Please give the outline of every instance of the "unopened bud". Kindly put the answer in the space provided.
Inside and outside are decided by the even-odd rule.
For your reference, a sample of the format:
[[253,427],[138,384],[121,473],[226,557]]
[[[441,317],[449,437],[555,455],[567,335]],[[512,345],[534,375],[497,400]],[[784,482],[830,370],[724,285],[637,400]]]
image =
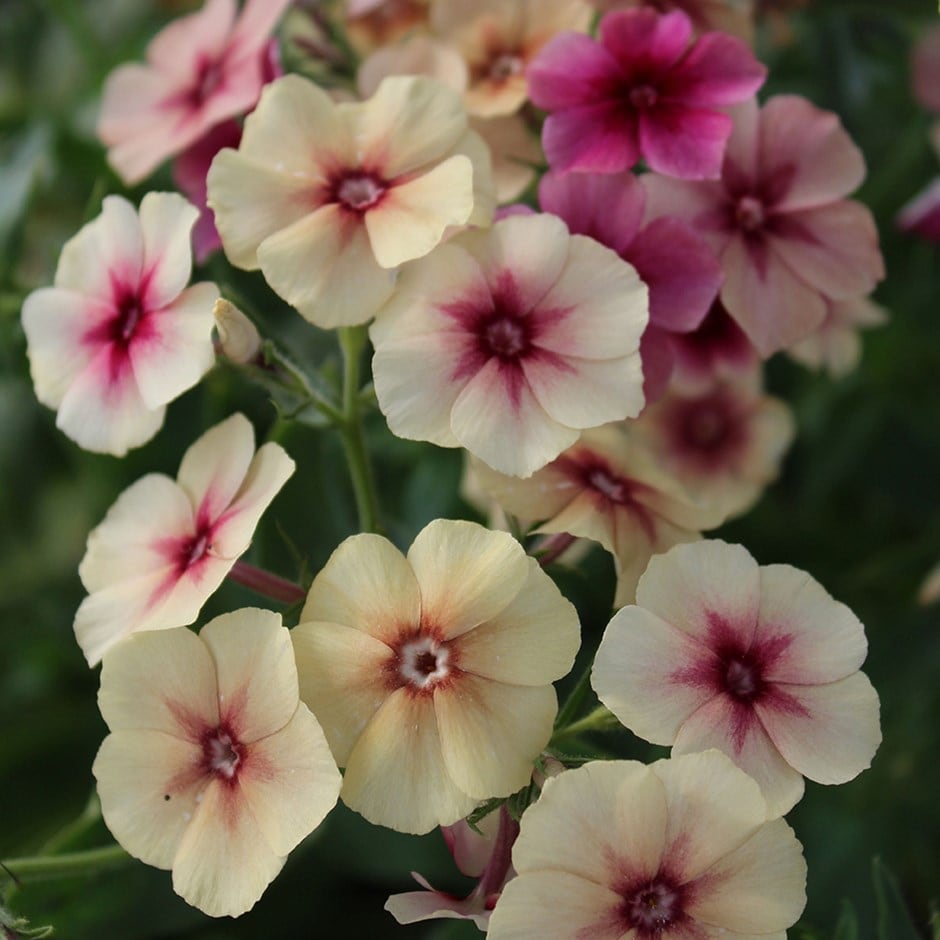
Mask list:
[[218,298],[213,308],[219,345],[223,354],[235,363],[246,363],[256,360],[261,349],[261,338],[257,329],[247,316],[231,303],[223,298]]

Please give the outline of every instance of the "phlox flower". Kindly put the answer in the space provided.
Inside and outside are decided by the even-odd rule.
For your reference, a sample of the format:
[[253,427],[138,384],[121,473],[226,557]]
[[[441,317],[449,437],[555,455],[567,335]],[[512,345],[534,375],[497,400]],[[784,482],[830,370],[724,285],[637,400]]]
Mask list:
[[208,197],[228,260],[240,268],[261,270],[272,288],[313,324],[326,328],[367,322],[391,294],[394,286],[393,270],[403,263],[425,255],[440,242],[448,225],[487,224],[492,215],[493,197],[486,146],[468,127],[459,96],[441,83],[425,77],[388,77],[368,101],[335,104],[323,90],[297,75],[288,75],[269,85],[246,122],[239,150],[224,149],[216,158],[208,176]]
[[489,531],[474,523],[436,520],[419,532],[405,557],[383,537],[367,534],[352,536],[339,546],[313,582],[298,625],[292,632],[303,699],[319,719],[338,763],[345,768],[341,799],[369,821],[405,832],[422,833],[463,819],[483,799],[510,795],[531,780],[533,762],[550,738],[557,702],[552,682],[569,672],[580,640],[577,613],[539,566],[508,533]]
[[902,207],[896,218],[896,224],[902,231],[914,233],[931,242],[940,242],[940,177],[933,179],[930,184]]
[[691,20],[697,32],[718,31],[729,33],[753,45],[754,33],[754,0],[591,0],[593,6],[603,13],[611,10],[647,6],[664,13],[674,9],[682,10]]
[[828,300],[843,300],[869,294],[884,272],[875,224],[868,208],[845,197],[861,183],[865,172],[864,159],[833,113],[821,111],[799,96],[774,96],[760,109],[754,100],[732,110],[735,123],[718,181],[688,182],[647,174],[643,181],[649,197],[648,216],[669,215],[687,219],[709,242],[720,257],[725,276],[720,296],[726,309],[764,358],[805,338],[824,322]]
[[361,54],[367,54],[378,48],[389,45],[409,34],[423,34],[428,28],[429,0],[345,0],[343,29],[349,41]]
[[539,800],[524,813],[512,860],[518,874],[506,887],[490,919],[488,940],[568,940],[575,937],[596,940],[701,940],[720,936],[735,940],[782,940],[805,906],[806,867],[801,847],[788,823],[770,813],[756,783],[720,753],[714,750],[644,765],[634,761],[594,761],[549,780]]
[[244,416],[236,413],[201,436],[184,454],[176,481],[161,474],[148,474],[125,490],[91,534],[78,572],[88,593],[77,611],[74,626],[77,640],[91,666],[96,664],[110,647],[133,632],[165,629],[193,623],[206,599],[216,590],[242,553],[247,549],[260,516],[295,469],[294,463],[277,443],[269,442],[255,452],[253,428]]
[[166,159],[187,149],[218,124],[252,110],[263,86],[273,75],[268,52],[271,34],[291,0],[247,0],[239,16],[234,0],[208,0],[200,11],[174,20],[153,39],[147,49],[147,64],[122,64],[107,77],[98,124],[98,136],[109,149],[107,159],[127,184],[141,181]]
[[185,628],[135,635],[106,654],[102,671],[98,703],[109,730],[93,765],[104,821],[118,842],[133,856],[160,869],[172,869],[174,890],[189,903],[212,916],[237,916],[250,910],[285,863],[287,854],[321,822],[337,801],[341,778],[318,722],[299,699],[297,673],[288,632],[277,613],[249,608],[216,617],[196,635]]
[[466,232],[402,271],[395,294],[369,330],[375,349],[373,374],[378,402],[394,434],[447,447],[462,446],[496,470],[518,476],[528,476],[575,442],[581,429],[637,414],[643,403],[638,345],[647,321],[647,292],[633,268],[610,250],[583,235],[570,236],[562,220],[543,214],[504,218],[487,231]]
[[632,264],[649,290],[649,323],[641,338],[640,351],[644,374],[644,393],[648,403],[663,394],[672,372],[673,360],[670,335],[690,332],[700,326],[717,294],[722,280],[721,266],[707,243],[684,222],[673,218],[661,218],[642,226],[646,200],[644,189],[632,174],[599,174],[583,173],[562,175],[547,173],[539,184],[539,201],[543,210],[557,215],[563,219],[572,233],[588,235],[614,250],[622,258]]
[[409,892],[390,896],[384,906],[401,925],[432,919],[469,919],[481,930],[486,930],[491,912],[499,898],[506,882],[515,874],[511,865],[511,849],[519,830],[519,824],[512,818],[505,804],[480,821],[477,833],[464,819],[441,830],[459,870],[478,881],[469,895],[462,898],[434,889],[422,875],[412,871],[412,877],[426,890]]
[[618,611],[607,627],[595,660],[591,682],[601,701],[634,733],[656,744],[673,745],[673,755],[720,748],[759,783],[772,811],[786,813],[803,796],[804,776],[822,784],[846,783],[868,766],[881,740],[878,696],[867,677],[859,671],[867,650],[863,626],[849,609],[834,600],[811,576],[788,565],[759,566],[743,547],[715,540],[680,546],[652,559],[637,588],[637,604]]
[[729,518],[742,514],[752,507],[768,484],[777,477],[782,459],[795,435],[795,423],[791,412],[783,402],[761,393],[759,372],[742,378],[717,380],[709,387],[673,385],[662,399],[645,410],[631,427],[631,434],[643,439],[653,453],[659,466],[682,483],[699,503],[713,506]]
[[84,449],[121,456],[152,438],[163,424],[166,405],[198,382],[214,363],[212,309],[219,290],[210,282],[187,287],[192,267],[190,232],[199,213],[181,196],[169,193],[147,193],[138,210],[120,196],[105,196],[101,213],[63,246],[52,287],[33,290],[24,303],[22,316],[33,383],[40,403],[57,410],[57,427]]
[[578,442],[550,464],[525,480],[501,474],[478,462],[473,466],[480,487],[508,512],[525,521],[541,523],[533,531],[537,534],[566,534],[599,542],[613,557],[618,575],[614,607],[632,602],[638,578],[652,556],[676,544],[699,539],[701,530],[718,526],[725,518],[724,507],[698,502],[658,460],[640,437],[631,435],[622,425],[609,425],[584,432]]
[[526,72],[531,100],[549,113],[543,129],[543,145],[551,168],[560,171],[620,172],[629,169],[641,159],[655,172],[688,179],[717,178],[732,125],[730,117],[717,108],[749,99],[762,84],[767,72],[742,41],[723,33],[708,33],[693,41],[691,20],[680,9],[664,14],[645,8],[609,12],[600,22],[598,41],[576,33],[562,33],[545,46]]

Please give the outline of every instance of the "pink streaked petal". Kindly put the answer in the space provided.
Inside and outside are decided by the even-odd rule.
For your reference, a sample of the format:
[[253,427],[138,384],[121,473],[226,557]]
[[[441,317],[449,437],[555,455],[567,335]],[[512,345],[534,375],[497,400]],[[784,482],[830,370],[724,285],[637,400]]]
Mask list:
[[639,181],[646,191],[647,203],[645,218],[647,222],[666,216],[677,218],[690,224],[694,231],[704,238],[714,252],[720,252],[732,232],[728,223],[727,198],[723,185],[719,182],[705,181],[692,182],[675,179],[648,172],[642,176]]
[[624,113],[618,102],[602,100],[595,103],[575,106],[549,115],[544,124],[542,142],[550,168],[562,172],[576,171],[583,172],[614,173],[628,170],[636,164],[640,157],[637,125],[632,115]]
[[579,431],[559,424],[546,413],[532,393],[525,379],[514,366],[505,367],[494,357],[470,380],[457,397],[451,415],[451,429],[459,443],[496,470],[520,477],[528,476],[551,461],[577,440]]
[[[472,878],[480,878],[492,856],[495,842],[499,835],[503,814],[497,810],[481,819],[475,828],[471,827],[466,820],[462,820],[451,826],[441,827],[441,834],[460,872]],[[416,880],[427,887],[426,880],[417,875]]]
[[826,304],[822,295],[797,276],[776,251],[779,240],[751,246],[744,238],[734,237],[728,243],[722,255],[725,279],[720,296],[724,306],[764,359],[809,335],[821,325],[826,315]]
[[177,19],[161,30],[147,48],[147,60],[167,74],[194,77],[201,59],[214,61],[225,48],[236,17],[236,6],[234,0],[208,0],[203,8],[197,12]]
[[794,95],[781,95],[769,100],[760,113],[760,130],[761,176],[766,179],[777,173],[786,172],[792,179],[776,208],[789,211],[815,207],[843,198],[860,186],[865,174],[864,156],[843,128],[836,114],[818,109],[807,100]]
[[749,705],[736,703],[730,696],[723,694],[712,699],[698,710],[680,727],[673,746],[672,755],[677,756],[716,748],[725,754],[760,785],[770,815],[779,816],[789,811],[802,797],[805,785],[802,775],[787,762],[768,735],[754,709]]
[[152,438],[163,424],[165,407],[149,408],[141,396],[134,378],[129,357],[110,346],[105,346],[70,386],[63,397],[55,425],[84,449],[122,456],[131,448],[139,446]]
[[147,730],[164,733],[200,746],[205,731],[219,724],[218,690],[214,663],[204,643],[191,631],[180,628],[172,631],[146,632],[130,637],[107,654],[102,670],[98,704],[109,729],[134,731]]
[[528,66],[526,73],[530,99],[537,107],[550,111],[574,107],[615,89],[622,79],[621,67],[605,48],[582,33],[564,32],[554,37]]
[[189,499],[195,526],[200,527],[213,524],[230,504],[244,480],[254,454],[254,431],[249,421],[241,413],[236,413],[206,432],[188,448],[182,459],[177,476],[178,485]]
[[539,203],[543,211],[552,213],[562,218],[572,234],[581,234],[594,238],[623,256],[637,235],[645,209],[645,192],[633,174],[598,174],[582,173],[563,175],[549,171],[542,178],[538,187]]
[[747,650],[757,627],[760,582],[758,565],[745,548],[716,540],[677,546],[664,555],[654,557],[639,583],[637,591],[637,603],[698,641],[713,648],[727,642],[735,642]]
[[126,288],[136,290],[141,281],[144,257],[144,243],[140,220],[132,204],[120,196],[106,196],[103,201],[101,214],[84,227],[63,246],[56,271],[55,286],[72,290],[113,305],[116,292]]
[[[672,332],[686,332],[696,329],[701,323],[718,293],[723,277],[720,262],[704,240],[685,223],[675,218],[667,217],[654,220],[645,226],[625,256],[634,266],[649,289],[650,324]],[[681,265],[676,264],[677,257],[682,259]]]
[[230,47],[239,59],[255,55],[263,50],[281,17],[291,4],[292,0],[246,0],[231,35]]
[[393,268],[427,254],[440,242],[448,226],[458,226],[467,222],[473,209],[473,168],[467,156],[458,154],[440,163],[432,169],[388,190],[379,205],[365,213],[364,221],[375,258],[383,268]]
[[643,384],[643,394],[647,405],[657,401],[666,391],[674,369],[674,356],[669,338],[671,334],[666,331],[651,325],[643,334],[640,345],[640,359],[642,364]]
[[937,178],[924,190],[902,208],[896,219],[897,226],[903,231],[915,233],[931,241],[940,242],[940,178]]
[[661,87],[662,97],[673,97],[690,106],[717,106],[735,104],[754,95],[763,83],[768,70],[757,61],[748,46],[740,40],[724,33],[712,32],[701,36],[685,57],[666,77]]
[[858,670],[864,661],[867,651],[863,625],[849,608],[833,599],[825,589],[808,574],[788,565],[771,565],[760,568],[761,594],[757,641],[763,643],[772,642],[775,637],[786,637],[789,641],[783,655],[768,665],[765,676],[768,681],[811,685],[832,682],[846,677]]
[[692,36],[692,23],[684,12],[677,9],[663,15],[653,9],[643,7],[635,9],[614,11],[602,18],[599,28],[600,41],[617,61],[628,79],[647,75],[651,72],[661,75],[674,67],[688,46]]
[[130,343],[128,351],[135,381],[141,397],[148,407],[156,408],[168,403],[196,384],[214,366],[215,356],[211,337],[214,324],[213,305],[219,294],[218,288],[212,283],[200,283],[188,288],[163,309],[150,313],[151,330],[145,335],[137,334]]
[[762,111],[755,97],[744,102],[725,109],[733,120],[733,130],[727,143],[722,173],[723,181],[728,190],[735,196],[742,190],[749,190],[757,186],[761,176],[763,154],[760,142]]
[[777,699],[772,696],[757,702],[756,710],[771,740],[788,763],[810,779],[823,784],[838,784],[851,780],[868,767],[881,741],[878,694],[864,673],[858,672],[842,680],[822,685],[795,685],[781,684],[777,687],[782,695],[796,703],[799,707],[777,707]]
[[594,661],[591,683],[599,698],[625,726],[642,738],[656,744],[671,745],[684,721],[717,693],[708,679],[715,656],[706,646],[642,607],[626,606],[617,612],[606,628]]
[[608,551],[614,552],[615,516],[615,511],[592,491],[576,489],[569,479],[565,479],[566,491],[566,503],[552,514],[548,521],[544,523],[534,531],[539,534],[558,534],[565,533],[581,538],[590,539],[597,542]]
[[423,877],[412,871],[412,876],[425,890],[397,894],[389,896],[383,908],[390,913],[399,924],[410,924],[432,919],[469,919],[481,930],[485,930],[489,919],[489,911],[486,907],[486,900],[474,893],[463,899],[435,890]]
[[773,249],[801,279],[831,299],[842,300],[869,293],[884,275],[884,266],[878,243],[878,234],[872,214],[868,208],[855,201],[841,201],[827,205],[779,216],[773,220]]
[[641,114],[639,120],[639,138],[641,151],[650,169],[656,172],[685,179],[716,179],[720,174],[726,142],[731,132],[731,120],[726,114],[664,103],[648,113]]
[[140,224],[143,235],[143,290],[142,303],[148,309],[158,309],[170,303],[183,291],[190,279],[192,267],[191,232],[198,217],[198,210],[179,194],[149,192],[144,197],[139,208]]

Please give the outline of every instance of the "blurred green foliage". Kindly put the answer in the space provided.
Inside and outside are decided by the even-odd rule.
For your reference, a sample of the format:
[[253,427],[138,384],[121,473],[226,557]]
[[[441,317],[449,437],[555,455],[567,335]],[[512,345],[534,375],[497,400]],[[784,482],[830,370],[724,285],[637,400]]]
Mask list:
[[[780,358],[769,366],[769,387],[795,407],[800,432],[782,477],[752,513],[716,534],[746,544],[761,563],[786,562],[808,570],[867,623],[871,649],[866,669],[881,694],[884,742],[871,770],[843,788],[813,786],[790,817],[809,860],[808,907],[795,937],[841,940],[907,940],[928,936],[931,903],[940,898],[940,732],[940,613],[915,605],[917,585],[940,556],[939,446],[938,249],[895,232],[894,213],[939,171],[926,139],[929,119],[910,97],[908,59],[912,42],[937,16],[924,0],[818,0],[762,34],[758,52],[771,69],[766,93],[797,92],[838,113],[865,153],[870,173],[860,196],[877,214],[889,274],[875,297],[892,313],[889,325],[866,336],[862,368],[839,382],[811,374]],[[174,473],[184,449],[207,427],[239,408],[286,446],[300,468],[270,509],[248,558],[290,577],[303,577],[292,544],[313,573],[356,524],[354,504],[336,435],[307,426],[280,422],[266,395],[223,368],[170,407],[166,426],[154,441],[122,460],[82,452],[54,429],[54,417],[33,398],[18,313],[26,292],[51,281],[60,245],[97,211],[105,192],[123,192],[92,132],[101,81],[116,63],[139,56],[171,7],[125,0],[3,0],[0,17],[0,642],[7,651],[0,666],[0,860],[36,853],[83,808],[92,788],[91,764],[105,729],[96,709],[97,675],[88,670],[71,634],[72,616],[83,594],[76,570],[86,536],[124,487],[147,471]],[[455,873],[439,835],[415,838],[377,829],[340,807],[299,850],[253,912],[236,922],[214,923],[175,897],[167,874],[133,863],[91,877],[29,885],[11,895],[10,907],[37,927],[50,922],[64,938],[201,938],[308,935],[334,928],[343,936],[478,937],[473,926],[442,921],[400,929],[381,908],[388,893],[410,890],[409,870],[419,870],[444,889],[470,889]],[[460,455],[391,438],[378,415],[368,425],[389,535],[402,546],[432,517],[473,515],[459,497]],[[265,329],[307,367],[337,357],[333,338],[305,325],[255,277],[238,274],[216,257],[204,273],[262,310]],[[608,618],[614,576],[607,556],[593,550],[577,570],[553,569],[564,592],[580,607],[587,649],[594,649]],[[584,741],[585,751],[655,758],[663,753],[620,730]],[[258,600],[246,591],[227,583],[206,607],[203,618]],[[105,845],[109,837],[99,822],[62,847]],[[147,188],[170,187],[165,169]]]

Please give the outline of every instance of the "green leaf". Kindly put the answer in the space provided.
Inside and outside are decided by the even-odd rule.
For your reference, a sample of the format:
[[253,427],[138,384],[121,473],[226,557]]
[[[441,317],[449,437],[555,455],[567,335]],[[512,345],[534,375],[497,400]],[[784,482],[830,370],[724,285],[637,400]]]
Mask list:
[[847,900],[843,900],[842,910],[833,935],[833,940],[859,940],[859,927],[857,914],[852,904]]
[[875,857],[872,864],[872,874],[877,912],[878,940],[922,940],[912,921],[895,876],[889,871],[880,858]]

